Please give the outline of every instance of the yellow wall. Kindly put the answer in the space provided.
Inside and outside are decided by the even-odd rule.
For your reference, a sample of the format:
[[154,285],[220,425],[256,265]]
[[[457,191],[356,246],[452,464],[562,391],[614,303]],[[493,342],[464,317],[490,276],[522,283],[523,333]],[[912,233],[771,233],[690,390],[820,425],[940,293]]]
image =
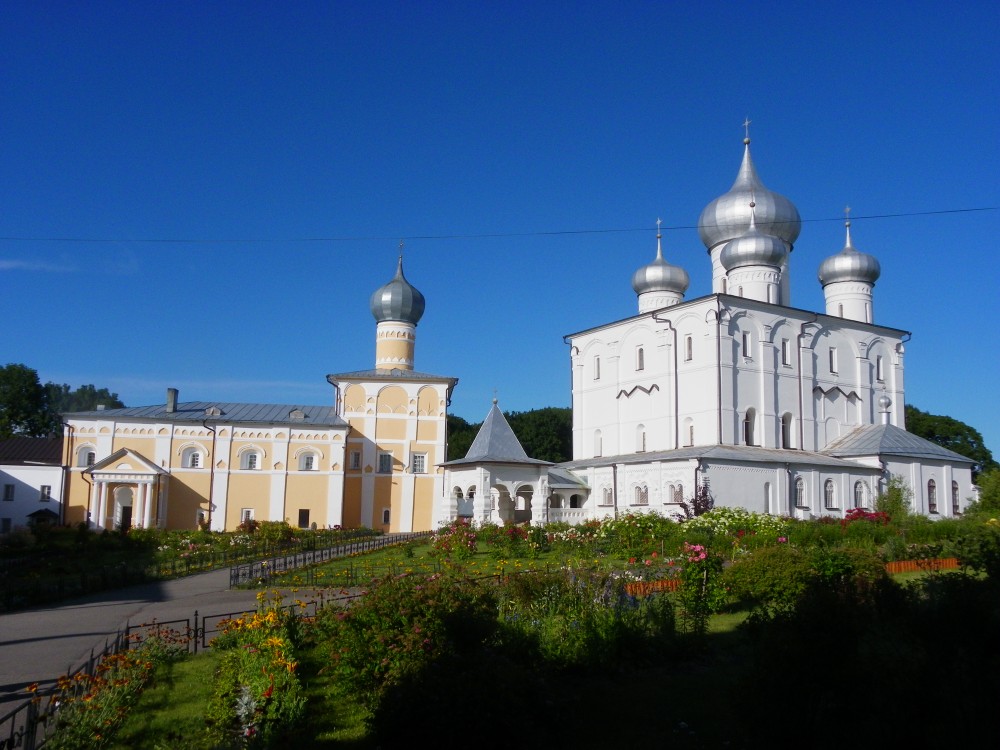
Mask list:
[[408,424],[408,419],[395,419],[382,415],[377,421],[375,439],[376,441],[387,440],[404,440],[406,437],[406,432]]
[[432,476],[418,476],[415,480],[414,492],[413,529],[420,530],[433,529],[433,504],[434,480]]
[[361,526],[362,477],[358,476],[349,476],[345,478],[344,490],[343,519],[342,524],[344,528],[355,528]]

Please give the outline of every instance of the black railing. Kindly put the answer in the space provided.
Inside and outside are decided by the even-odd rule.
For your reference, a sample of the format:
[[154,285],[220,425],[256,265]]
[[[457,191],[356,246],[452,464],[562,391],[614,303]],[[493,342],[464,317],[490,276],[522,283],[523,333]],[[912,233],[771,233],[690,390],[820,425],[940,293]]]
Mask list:
[[[433,532],[418,532],[382,535],[357,540],[324,549],[312,550],[273,557],[236,566],[230,569],[230,588],[241,586],[265,586],[288,572],[357,554],[379,550],[391,546],[430,536]],[[308,575],[303,585],[312,585],[316,582]]]

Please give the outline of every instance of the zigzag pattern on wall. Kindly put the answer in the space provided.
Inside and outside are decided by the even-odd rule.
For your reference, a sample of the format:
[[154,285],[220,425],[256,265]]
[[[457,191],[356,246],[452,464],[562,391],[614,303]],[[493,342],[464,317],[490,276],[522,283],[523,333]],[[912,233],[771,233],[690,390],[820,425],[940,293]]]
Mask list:
[[648,388],[638,385],[627,391],[623,389],[618,392],[616,399],[623,397],[630,398],[636,391],[640,391],[650,396],[652,392],[660,390],[657,384],[654,384]]
[[829,395],[835,391],[838,391],[847,398],[860,398],[856,391],[846,391],[839,386],[835,386],[829,389],[825,390],[820,386],[816,386],[812,389],[814,393],[818,392],[825,396]]

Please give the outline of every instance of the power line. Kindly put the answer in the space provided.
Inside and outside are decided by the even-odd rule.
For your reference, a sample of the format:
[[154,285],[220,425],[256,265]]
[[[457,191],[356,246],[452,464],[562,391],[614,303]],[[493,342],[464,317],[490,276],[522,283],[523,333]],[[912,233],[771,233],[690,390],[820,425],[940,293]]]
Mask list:
[[[657,227],[635,227],[629,228],[580,229],[574,230],[549,230],[526,232],[509,232],[425,235],[391,235],[308,237],[267,239],[263,238],[222,239],[194,238],[119,238],[81,237],[40,237],[0,236],[0,241],[13,242],[96,243],[169,244],[257,244],[280,243],[340,243],[378,241],[456,240],[556,236],[567,235],[586,235],[647,232],[654,231]],[[884,219],[993,211],[1000,210],[1000,206],[981,207],[884,214],[856,215],[851,217],[851,221]],[[845,217],[801,219],[801,223],[843,222]],[[661,227],[661,231],[695,230],[698,225],[674,225]]]

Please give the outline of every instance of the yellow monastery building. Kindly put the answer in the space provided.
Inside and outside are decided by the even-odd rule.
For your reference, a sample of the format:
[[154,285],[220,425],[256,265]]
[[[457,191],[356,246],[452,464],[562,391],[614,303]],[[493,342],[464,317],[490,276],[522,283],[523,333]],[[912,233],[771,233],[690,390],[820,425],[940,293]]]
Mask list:
[[300,527],[366,526],[392,532],[433,529],[436,505],[443,496],[443,470],[437,467],[446,460],[446,413],[457,379],[414,372],[415,329],[424,311],[424,296],[404,278],[401,256],[394,279],[374,292],[369,305],[377,322],[375,369],[327,375],[334,390],[333,406],[320,406],[179,401],[177,389],[167,389],[166,404],[64,414],[65,523],[87,522],[97,530],[125,527],[193,528],[204,523],[214,530],[232,530],[245,520],[287,521]]

